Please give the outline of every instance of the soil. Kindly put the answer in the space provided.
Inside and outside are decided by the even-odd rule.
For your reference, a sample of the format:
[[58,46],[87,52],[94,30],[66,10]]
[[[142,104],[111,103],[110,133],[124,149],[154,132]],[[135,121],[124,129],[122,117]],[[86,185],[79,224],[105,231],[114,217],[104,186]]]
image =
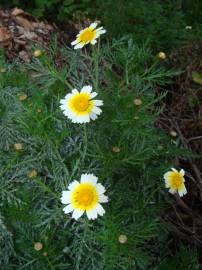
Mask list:
[[31,62],[33,54],[34,48],[48,50],[50,44],[54,37],[56,36],[59,42],[59,43],[67,45],[72,39],[72,36],[77,32],[74,24],[70,22],[68,24],[64,24],[63,28],[59,29],[55,24],[50,23],[46,21],[40,21],[36,18],[30,14],[18,8],[15,8],[11,10],[0,10],[0,47],[4,48],[6,57],[8,61],[12,61],[13,59],[18,57],[24,62]]
[[166,101],[162,105],[164,106],[164,110],[159,120],[158,125],[159,127],[164,129],[169,133],[174,132],[173,143],[179,140],[183,147],[195,155],[185,158],[181,157],[176,161],[176,165],[180,168],[184,168],[186,172],[186,184],[188,192],[184,198],[175,197],[175,201],[167,211],[163,214],[163,219],[170,224],[173,230],[174,240],[176,243],[180,237],[182,239],[187,243],[195,245],[202,250],[202,166],[202,85],[200,82],[196,83],[193,77],[194,72],[202,73],[202,65],[201,61],[202,57],[202,43],[199,43],[182,48],[169,56],[168,62],[169,66],[183,71],[167,89],[168,93]]

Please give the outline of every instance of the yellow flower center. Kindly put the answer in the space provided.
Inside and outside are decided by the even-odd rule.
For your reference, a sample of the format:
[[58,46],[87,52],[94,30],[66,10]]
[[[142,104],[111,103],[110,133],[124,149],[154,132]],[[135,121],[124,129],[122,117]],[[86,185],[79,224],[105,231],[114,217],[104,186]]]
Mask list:
[[78,186],[72,194],[72,203],[74,208],[78,208],[81,210],[90,210],[94,208],[97,205],[98,201],[98,193],[96,189],[92,184],[88,183],[83,183]]
[[88,28],[82,32],[79,37],[80,42],[86,42],[84,43],[92,41],[95,37],[96,35],[96,30],[95,30],[91,28]]
[[92,101],[91,98],[90,94],[84,93],[80,93],[72,97],[72,99],[70,101],[70,107],[75,113],[83,115],[82,114],[90,113],[94,105],[93,99]]
[[89,101],[87,97],[82,95],[81,93],[77,98],[75,98],[73,102],[74,106],[77,111],[84,111],[88,108],[89,104]]
[[179,189],[182,185],[183,183],[183,176],[178,172],[172,172],[171,176],[170,177],[170,184],[171,188],[175,189]]

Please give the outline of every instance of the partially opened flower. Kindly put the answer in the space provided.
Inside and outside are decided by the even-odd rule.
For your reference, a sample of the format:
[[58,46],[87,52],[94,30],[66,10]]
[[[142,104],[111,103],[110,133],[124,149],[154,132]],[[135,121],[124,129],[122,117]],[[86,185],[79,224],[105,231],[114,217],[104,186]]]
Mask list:
[[185,181],[184,177],[185,173],[183,169],[182,169],[179,171],[175,170],[177,169],[172,168],[172,170],[164,174],[164,176],[166,188],[169,188],[169,192],[172,194],[178,193],[180,197],[186,194],[187,192],[185,185]]
[[73,212],[72,217],[77,220],[86,212],[88,219],[93,219],[91,220],[97,219],[98,215],[103,216],[105,211],[101,205],[101,203],[108,203],[108,198],[105,194],[104,196],[105,190],[104,186],[97,182],[98,178],[92,174],[82,174],[80,182],[75,180],[68,186],[68,190],[62,192],[61,202],[68,205],[62,210],[67,214]]
[[101,27],[100,27],[96,29],[98,23],[96,22],[94,22],[88,27],[80,31],[78,35],[77,33],[77,38],[70,44],[75,47],[73,48],[75,49],[79,49],[86,45],[86,44],[90,43],[93,45],[97,43],[97,37],[98,39],[100,35],[106,33],[106,30]]
[[60,101],[60,107],[63,111],[64,114],[74,123],[83,123],[90,122],[90,119],[95,120],[97,117],[97,115],[100,115],[102,111],[99,107],[103,105],[103,101],[101,100],[93,100],[93,98],[98,95],[97,94],[96,92],[92,92],[92,87],[90,86],[85,86],[81,89],[80,93],[78,90],[74,89],[73,88],[72,93],[66,95],[65,98]]

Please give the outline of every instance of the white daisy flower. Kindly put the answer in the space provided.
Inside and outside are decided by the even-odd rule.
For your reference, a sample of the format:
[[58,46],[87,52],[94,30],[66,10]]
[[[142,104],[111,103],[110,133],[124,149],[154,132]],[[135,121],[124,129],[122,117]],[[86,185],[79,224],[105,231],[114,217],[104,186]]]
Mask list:
[[191,30],[192,28],[192,26],[188,25],[184,28],[187,30]]
[[100,27],[96,29],[98,23],[96,22],[94,22],[88,27],[80,31],[78,35],[77,33],[76,39],[70,44],[75,47],[73,48],[75,49],[79,49],[83,47],[87,44],[90,43],[93,45],[97,43],[97,37],[98,39],[100,35],[106,33],[106,30],[102,27]]
[[92,174],[82,174],[81,177],[80,184],[76,179],[68,186],[68,190],[62,192],[61,202],[68,205],[63,209],[65,215],[72,212],[72,218],[77,220],[86,212],[88,219],[93,219],[91,220],[97,219],[98,215],[103,216],[105,212],[104,208],[101,205],[101,203],[108,203],[108,197],[104,194],[106,190],[105,190],[104,186],[97,182],[98,178]]
[[63,111],[64,115],[65,115],[74,123],[85,123],[90,122],[90,119],[94,120],[97,119],[97,115],[100,115],[102,111],[99,107],[103,105],[103,101],[101,100],[93,100],[93,98],[98,95],[97,94],[96,92],[92,92],[92,87],[90,86],[85,86],[81,89],[80,93],[77,89],[73,89],[72,91],[73,92],[66,95],[65,98],[60,100],[60,107]]
[[164,174],[165,185],[167,189],[168,188],[169,188],[169,192],[172,194],[178,193],[180,197],[186,194],[187,192],[186,188],[184,182],[185,184],[184,174],[185,176],[185,172],[182,168],[180,171],[175,170],[177,169],[172,168],[172,170]]

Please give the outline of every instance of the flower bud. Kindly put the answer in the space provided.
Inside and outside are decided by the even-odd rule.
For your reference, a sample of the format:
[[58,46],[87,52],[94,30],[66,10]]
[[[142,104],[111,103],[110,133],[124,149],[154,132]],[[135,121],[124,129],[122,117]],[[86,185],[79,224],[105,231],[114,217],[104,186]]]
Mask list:
[[177,134],[173,129],[171,132],[170,130],[170,134],[172,137],[176,137],[177,135]]
[[35,178],[37,175],[37,171],[34,169],[32,170],[28,173],[28,177],[31,178]]
[[26,100],[27,99],[27,95],[25,94],[23,94],[19,96],[19,100],[22,101]]
[[116,146],[115,145],[112,149],[113,152],[115,153],[119,153],[120,152],[120,148]]
[[22,150],[23,149],[23,145],[20,143],[15,143],[14,146],[15,150]]
[[120,235],[118,239],[121,244],[125,244],[127,241],[127,236],[125,235]]
[[140,99],[134,99],[134,103],[136,106],[140,106],[142,104],[142,100]]
[[36,57],[40,57],[42,55],[42,51],[38,49],[39,50],[35,50],[33,54],[35,58]]
[[164,52],[160,52],[159,51],[158,56],[161,60],[165,60],[167,56],[166,55]]
[[36,251],[40,251],[43,247],[43,246],[41,242],[38,242],[34,243],[34,248]]

